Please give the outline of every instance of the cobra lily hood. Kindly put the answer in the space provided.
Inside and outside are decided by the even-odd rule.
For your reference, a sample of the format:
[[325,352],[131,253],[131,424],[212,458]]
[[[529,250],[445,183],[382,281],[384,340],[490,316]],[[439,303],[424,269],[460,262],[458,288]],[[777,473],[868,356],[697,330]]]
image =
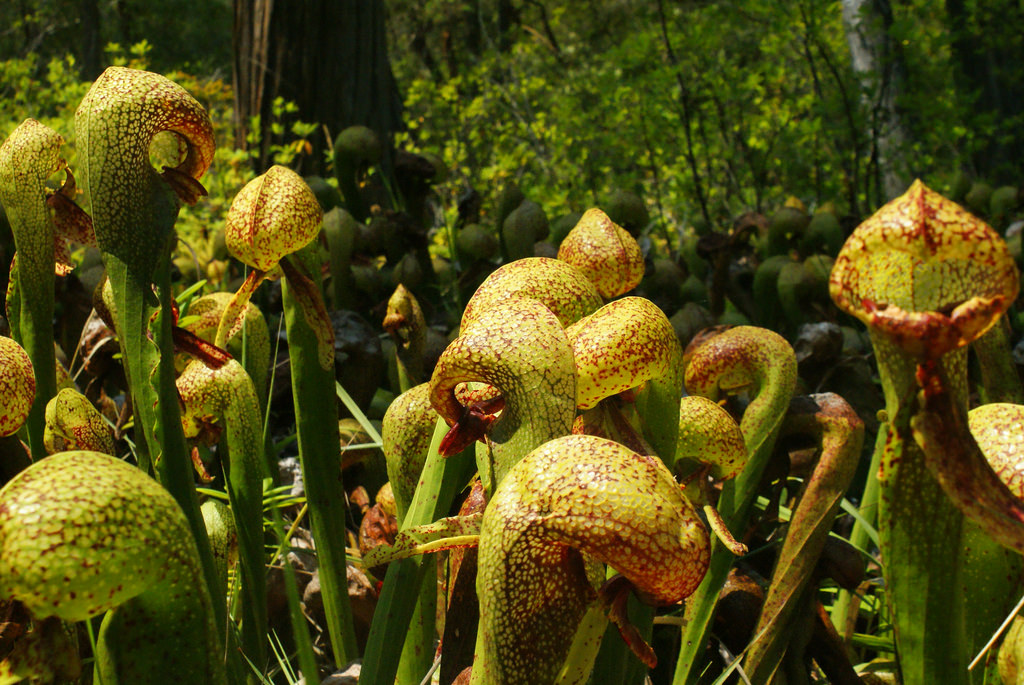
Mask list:
[[914,356],[935,358],[975,340],[988,330],[1017,297],[1020,278],[1007,245],[992,228],[959,206],[917,181],[901,196],[888,203],[855,230],[839,253],[830,277],[830,294],[837,305]]

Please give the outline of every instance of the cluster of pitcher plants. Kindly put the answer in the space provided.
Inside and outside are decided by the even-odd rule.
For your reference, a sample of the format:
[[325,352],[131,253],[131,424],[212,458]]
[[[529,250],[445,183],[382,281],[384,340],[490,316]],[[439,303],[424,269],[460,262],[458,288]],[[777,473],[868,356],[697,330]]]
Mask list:
[[[826,269],[833,319],[852,337],[868,332],[885,406],[864,410],[800,377],[803,357],[781,333],[755,325],[714,326],[683,342],[663,309],[637,291],[645,274],[645,257],[636,237],[596,207],[585,212],[547,256],[532,256],[539,231],[497,232],[503,262],[481,274],[441,355],[426,362],[427,321],[416,297],[401,284],[389,301],[381,330],[390,334],[399,391],[383,416],[379,438],[389,482],[377,496],[388,533],[357,545],[339,433],[339,398],[362,416],[335,376],[335,334],[328,306],[350,301],[351,274],[310,184],[278,165],[240,189],[224,221],[225,244],[246,275],[235,292],[183,293],[172,278],[178,207],[199,200],[214,148],[212,125],[200,104],[176,84],[154,73],[111,67],[94,83],[74,116],[78,168],[66,168],[61,136],[30,118],[0,146],[0,197],[17,245],[5,306],[12,336],[0,338],[0,609],[0,682],[207,683],[313,682],[359,659],[359,683],[595,683],[802,682],[1024,683],[1024,629],[1010,623],[1021,590],[1024,537],[1024,396],[1010,352],[1007,312],[1019,297],[1020,273],[1001,234],[918,181],[848,235],[826,235],[815,260],[781,255],[758,288],[798,270]],[[118,404],[69,377],[53,346],[55,281],[72,270],[69,245],[97,246],[106,274],[94,297],[95,315],[116,333],[125,391]],[[279,281],[304,500],[303,516],[274,503],[282,482],[279,448],[267,428],[272,340],[257,294],[266,281]],[[290,552],[306,511],[321,591],[323,643],[317,645]],[[360,165],[376,152],[354,131],[335,154],[348,220],[365,221],[373,211],[360,200]],[[348,587],[363,573],[375,579],[376,604],[365,634],[357,630]],[[282,573],[291,631],[271,630],[268,568]],[[729,273],[729,245],[704,243],[713,298]],[[387,260],[432,269],[425,248]],[[791,236],[763,232],[764,249],[785,253]],[[170,136],[172,155],[154,168],[154,140]],[[524,222],[533,209],[522,203],[502,215]],[[874,447],[865,444],[865,418],[878,425]],[[403,188],[410,215],[418,216],[414,191]]]

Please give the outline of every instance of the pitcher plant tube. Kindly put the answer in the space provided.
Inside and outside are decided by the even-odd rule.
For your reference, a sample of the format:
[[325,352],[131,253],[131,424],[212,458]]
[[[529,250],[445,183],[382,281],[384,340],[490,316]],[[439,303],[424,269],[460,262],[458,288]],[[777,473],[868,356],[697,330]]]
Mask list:
[[[241,315],[242,321],[235,334],[225,341],[223,349],[240,362],[249,374],[260,401],[261,407],[265,407],[267,399],[270,356],[270,338],[266,320],[259,308],[250,302],[245,306]],[[225,311],[234,296],[228,292],[212,292],[197,298],[189,303],[187,311],[187,321],[183,321],[183,328],[207,342],[214,345],[219,326]],[[179,371],[183,369],[189,355],[180,355],[178,363]]]
[[108,422],[86,397],[73,388],[63,388],[47,404],[45,413],[46,419],[44,441],[48,454],[66,451],[86,450],[115,455],[115,446],[113,432]]
[[314,291],[313,282],[287,257],[310,243],[320,232],[322,212],[313,192],[300,176],[286,167],[275,165],[264,174],[250,181],[234,198],[226,220],[225,241],[231,255],[253,269],[225,309],[214,341],[217,346],[224,347],[229,339],[239,331],[244,320],[244,311],[252,295],[265,278],[286,274],[302,308],[306,321],[317,335],[319,360],[324,369],[333,366],[333,335],[321,293]]
[[[445,450],[454,452],[476,440],[487,440],[478,450],[478,468],[487,491],[492,492],[508,470],[530,450],[550,439],[571,433],[576,408],[576,376],[573,352],[562,325],[548,307],[536,300],[510,296],[503,303],[480,312],[441,355],[430,383],[432,405],[452,427]],[[455,392],[458,384],[476,381],[488,384],[500,392],[501,412],[497,418],[475,405],[465,406],[457,399]]]
[[75,183],[68,171],[66,191],[50,192],[46,186],[47,178],[67,167],[61,153],[63,138],[53,130],[33,119],[27,119],[0,145],[0,197],[10,222],[17,252],[11,267],[11,286],[14,291],[8,314],[14,336],[30,355],[36,375],[37,392],[28,421],[28,441],[35,459],[45,456],[43,438],[45,405],[57,392],[53,328],[55,287],[55,269],[65,273],[65,264],[58,269],[56,256],[59,234],[55,221],[55,211],[64,210],[64,214],[76,213],[69,223],[88,224],[88,219],[73,201]]
[[[422,475],[435,429],[439,424],[437,413],[430,404],[430,385],[422,382],[401,394],[390,404],[383,418],[381,432],[388,475],[396,508],[396,516],[399,526],[403,525]],[[426,566],[423,570],[424,577],[419,585],[415,610],[404,638],[405,645],[398,660],[396,682],[403,683],[414,681],[430,668],[433,658],[433,645],[436,633],[437,599],[437,578],[435,566]],[[448,428],[442,420],[439,425]]]
[[282,166],[275,166],[243,187],[232,203],[227,219],[226,242],[231,253],[253,269],[224,311],[215,340],[218,346],[229,340],[242,325],[244,311],[253,292],[267,275],[283,273],[282,289],[299,453],[315,543],[318,553],[328,631],[336,662],[346,663],[357,655],[346,579],[345,532],[345,495],[340,476],[337,449],[339,443],[337,402],[334,378],[334,337],[321,290],[319,267],[312,255],[322,219],[322,211],[310,187],[294,172]]
[[564,677],[562,682],[584,682],[589,670],[564,661],[594,592],[584,572],[585,557],[609,564],[649,601],[661,605],[677,603],[694,591],[706,570],[710,547],[706,530],[666,468],[656,459],[641,456],[616,443],[588,436],[568,436],[547,443],[522,460],[503,481],[483,517],[480,540],[480,568],[477,583],[481,604],[481,621],[471,683],[554,682],[563,670],[578,668],[578,678]]
[[[887,590],[893,607],[896,643],[905,683],[966,682],[967,647],[960,636],[978,599],[965,600],[956,583],[956,569],[965,563],[962,552],[963,511],[996,539],[1021,551],[1024,510],[974,449],[963,448],[971,438],[966,433],[966,346],[987,331],[1016,298],[1020,278],[1005,242],[989,226],[916,180],[904,195],[888,203],[855,230],[838,255],[830,279],[830,294],[838,306],[868,326],[886,399],[884,434],[874,460],[879,485],[878,526]],[[952,453],[941,457],[933,430],[936,420],[949,421],[940,434]],[[977,592],[991,591],[1002,584],[980,583]]]
[[[173,464],[182,460],[183,440],[169,440],[180,427],[176,403],[154,391],[149,378],[159,363],[160,369],[152,380],[168,393],[172,393],[174,372],[170,357],[170,254],[176,239],[174,228],[180,202],[193,203],[206,192],[198,181],[212,162],[214,144],[211,120],[201,105],[181,87],[158,74],[112,66],[95,81],[76,111],[75,122],[82,181],[89,196],[94,228],[113,294],[118,332],[140,433],[136,440],[142,467],[148,469],[150,454],[163,479],[172,479]],[[171,133],[179,144],[180,162],[159,172],[150,163],[150,145],[160,133]],[[161,309],[160,323],[153,333],[155,348],[148,340],[152,309]],[[159,441],[154,433],[158,419],[165,434]],[[176,481],[168,486],[178,498]],[[173,452],[163,461],[161,452]]]
[[404,285],[399,284],[389,299],[387,305],[387,312],[381,326],[390,336],[395,347],[395,359],[399,384],[402,393],[424,381],[423,356],[426,343],[426,333],[427,327],[422,310],[415,296]]
[[[545,441],[570,432],[575,411],[576,378],[572,350],[562,327],[601,306],[602,301],[593,284],[575,267],[553,259],[531,258],[507,264],[493,272],[478,289],[464,311],[460,335],[446,349],[438,361],[428,387],[430,403],[441,419],[437,427],[444,437],[427,450],[425,471],[414,496],[434,505],[417,507],[418,511],[446,512],[450,502],[437,495],[443,479],[459,471],[458,467],[439,469],[438,457],[461,453],[478,442],[475,463],[489,492],[513,464]],[[371,682],[391,682],[398,660],[381,657],[391,647],[372,642],[395,627],[384,627],[375,620],[370,640],[375,658],[366,673]],[[419,561],[410,560],[391,564],[381,601],[395,591],[399,579],[416,572],[418,581],[424,572]],[[413,610],[402,601],[389,606],[404,626]],[[434,519],[411,514],[403,520],[403,529],[430,524]],[[484,389],[465,393],[465,383],[483,384]],[[432,632],[421,634],[428,644],[433,640]],[[454,485],[460,490],[465,482]]]
[[[486,499],[490,496],[509,470],[531,450],[549,440],[570,433],[575,414],[576,378],[572,348],[558,318],[541,301],[513,296],[481,312],[461,330],[460,336],[449,345],[439,359],[430,383],[430,401],[439,416],[452,426],[440,448],[445,455],[456,452],[476,441],[476,461]],[[469,395],[461,402],[455,391],[464,383],[481,383],[497,395],[480,401]]]
[[565,329],[572,346],[578,379],[576,401],[577,408],[582,412],[582,423],[587,424],[587,411],[595,408],[602,400],[642,386],[637,421],[642,424],[637,432],[650,446],[644,451],[655,454],[667,464],[675,462],[679,400],[683,386],[683,369],[682,348],[671,324],[660,309],[648,299],[637,297],[626,297],[612,302]]
[[[457,545],[478,544],[480,556],[476,590],[480,598],[480,621],[470,683],[501,685],[515,683],[584,683],[590,675],[607,617],[617,624],[625,640],[649,666],[654,664],[654,654],[623,615],[625,595],[632,589],[647,602],[664,606],[678,603],[695,589],[707,568],[710,546],[706,529],[666,467],[655,457],[639,455],[613,440],[583,435],[569,435],[547,442],[515,464],[497,488],[482,517],[421,529],[418,538],[396,540],[397,555],[417,554]],[[621,574],[605,584],[602,563]]]
[[345,530],[345,496],[340,476],[337,449],[339,441],[334,374],[334,337],[321,290],[319,268],[309,253],[321,228],[322,211],[311,189],[293,170],[277,165],[247,184],[231,203],[226,226],[226,244],[233,255],[253,269],[224,311],[215,340],[218,346],[229,340],[242,325],[244,311],[256,287],[269,275],[283,274],[282,290],[291,368],[292,389],[300,459],[316,547],[318,552],[328,633],[336,662],[345,663],[357,655],[346,581]]
[[[660,308],[645,298],[625,297],[613,301],[567,328],[566,333],[572,344],[578,379],[577,402],[578,415],[572,431],[613,439],[639,453],[661,459],[667,465],[675,461],[680,399],[683,382],[682,348],[672,326]],[[628,682],[638,676],[645,664],[629,653],[622,640],[605,638],[602,642],[597,667],[609,685]],[[630,613],[638,636],[649,640],[653,629],[654,608],[633,603]],[[617,229],[634,243],[631,237],[621,229]]]
[[266,473],[260,404],[250,377],[238,361],[231,359],[213,369],[201,360],[192,360],[176,381],[184,409],[183,422],[186,436],[194,437],[208,424],[216,422],[223,426],[226,436],[222,453],[226,487],[238,542],[241,575],[242,611],[241,642],[247,658],[262,669],[265,660],[267,627],[266,582],[263,547],[262,486]]
[[578,268],[593,282],[602,297],[608,300],[633,290],[640,282],[644,274],[644,260],[639,244],[626,230],[612,221],[605,212],[597,208],[591,208],[586,211],[579,221],[560,243],[557,258]]

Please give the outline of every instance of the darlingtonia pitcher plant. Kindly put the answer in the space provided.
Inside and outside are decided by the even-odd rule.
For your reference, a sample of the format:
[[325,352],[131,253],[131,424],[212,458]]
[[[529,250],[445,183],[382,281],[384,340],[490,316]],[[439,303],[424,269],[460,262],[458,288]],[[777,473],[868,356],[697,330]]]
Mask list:
[[[339,187],[282,165],[220,173],[213,121],[198,100],[168,77],[114,66],[97,78],[77,109],[66,163],[63,136],[30,118],[0,143],[0,197],[15,243],[0,358],[0,682],[235,685],[324,680],[328,666],[358,668],[360,685],[568,685],[861,683],[886,675],[902,685],[1024,683],[1024,620],[1010,618],[1024,578],[1024,393],[1007,348],[1021,284],[1013,249],[985,222],[917,182],[849,234],[825,283],[831,256],[802,254],[814,241],[775,235],[770,241],[801,256],[746,252],[748,230],[736,231],[710,270],[685,229],[658,231],[594,207],[557,226],[514,185],[500,199],[467,226],[440,226],[448,211],[428,212],[439,165],[398,151],[368,128],[352,127],[337,137],[333,161]],[[94,266],[94,311],[75,351],[55,343],[56,293],[87,262]],[[198,233],[220,260],[208,283],[174,270]],[[690,331],[696,302],[670,316],[671,301],[706,290],[710,280],[718,325]],[[851,357],[864,370],[868,392],[850,397],[837,380]],[[221,219],[212,200],[235,172],[242,174]],[[812,291],[818,322],[802,328],[801,288]],[[342,445],[352,420],[366,433],[366,444]],[[792,325],[782,333],[749,324],[779,322],[782,311]],[[178,225],[179,209],[202,201],[200,209]],[[754,296],[743,293],[743,274],[753,272]],[[827,241],[831,255],[839,248],[839,225]],[[367,377],[364,400],[349,384]],[[855,667],[857,654],[886,657]]]
[[[886,205],[854,231],[838,255],[830,279],[830,293],[839,307],[864,322],[870,333],[886,398],[885,437],[875,458],[879,487],[877,520],[889,591],[895,612],[896,642],[905,683],[966,682],[968,654],[961,631],[971,631],[972,615],[987,603],[987,591],[1004,600],[1008,593],[1004,563],[988,564],[988,573],[973,583],[970,594],[960,590],[956,569],[971,565],[971,555],[982,552],[995,542],[1024,552],[1024,503],[1011,493],[985,460],[967,428],[967,347],[993,326],[1017,297],[1020,277],[1005,242],[991,227],[917,181],[905,194]],[[974,535],[964,516],[985,533]]]

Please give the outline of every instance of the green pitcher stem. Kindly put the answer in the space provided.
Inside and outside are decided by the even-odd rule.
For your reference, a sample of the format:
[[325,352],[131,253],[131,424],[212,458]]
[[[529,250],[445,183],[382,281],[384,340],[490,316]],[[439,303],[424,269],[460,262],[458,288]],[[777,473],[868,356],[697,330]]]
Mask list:
[[228,453],[226,486],[238,526],[242,588],[244,595],[242,606],[242,645],[249,659],[261,667],[266,657],[268,619],[267,615],[265,557],[262,518],[262,486],[264,474],[263,443],[258,402],[254,393],[242,401],[236,409],[238,417],[228,417],[226,429]]
[[233,513],[237,522],[242,601],[241,606],[241,646],[247,658],[263,670],[266,660],[268,622],[266,596],[266,578],[262,510],[262,441],[255,443],[239,435],[244,429],[232,428],[229,423],[226,449],[227,461],[226,488]]
[[[688,685],[694,682],[703,670],[705,662],[704,653],[720,591],[736,558],[719,539],[715,537],[711,539],[712,546],[709,567],[699,587],[687,601],[686,624],[682,636],[682,641],[672,681],[673,685]],[[733,479],[723,484],[718,503],[720,511],[733,510],[735,505],[734,494],[736,484]]]
[[[894,613],[893,619],[903,681],[909,685],[943,682],[947,683],[968,682],[963,597],[957,580],[961,561],[963,516],[950,501],[926,467],[923,454],[914,439],[910,427],[917,390],[914,374],[915,361],[881,334],[872,334],[889,421],[880,459],[878,529],[886,587]],[[958,350],[945,356],[943,362],[958,389],[961,401],[965,401],[966,353]],[[953,569],[947,573],[937,569]]]
[[[179,503],[195,539],[205,579],[213,602],[214,615],[218,626],[227,626],[226,598],[219,592],[216,567],[198,502],[189,450],[183,434],[176,386],[171,335],[171,319],[169,274],[165,269],[166,284],[159,292],[163,314],[157,317],[154,335],[156,346],[145,340],[145,347],[159,358],[151,382],[133,383],[133,388],[145,388],[149,390],[141,396],[155,403],[148,415],[155,415],[149,439],[163,448],[155,467],[161,483]],[[232,654],[231,662],[236,666],[231,673],[237,673],[238,661]],[[233,639],[229,630],[226,640],[229,645]]]
[[[850,546],[865,553],[870,553],[872,543],[869,528],[877,530],[879,491],[878,471],[888,434],[888,424],[883,420],[879,426],[867,475],[866,482],[858,511],[860,518],[855,521],[849,537]],[[841,637],[846,638],[852,627],[848,631],[849,613],[855,593],[844,589],[840,589],[830,612],[831,621]]]
[[[383,450],[387,461],[388,472],[396,507],[396,515],[399,526],[403,525],[423,469],[432,438],[438,425],[438,416],[429,403],[429,385],[424,383],[404,392],[389,406],[382,423]],[[399,661],[396,683],[417,685],[432,665],[434,654],[433,646],[436,639],[437,584],[435,567],[428,564],[423,570],[423,578],[420,583],[415,607]],[[407,595],[399,599],[404,604],[410,601]]]
[[338,458],[339,439],[337,408],[333,373],[323,368],[319,356],[319,340],[307,322],[303,306],[299,303],[288,280],[283,278],[282,286],[300,459],[314,538],[318,555],[327,625],[335,660],[339,664],[347,663],[358,655],[347,588],[346,529],[346,494],[343,486]]
[[131,402],[135,457],[140,469],[154,475],[159,454],[159,444],[154,442],[153,431],[156,421],[155,410],[158,400],[149,378],[157,362],[159,350],[145,338],[150,316],[155,307],[152,292],[147,299],[148,279],[144,287],[128,276],[128,267],[114,259],[104,263],[113,297],[115,324],[125,377],[128,384],[128,398]]
[[237,536],[241,571],[242,603],[241,643],[247,658],[262,668],[266,658],[267,609],[263,519],[264,446],[259,401],[250,377],[238,361],[231,359],[217,369],[208,368],[202,361],[193,360],[177,379],[177,386],[190,420],[215,417],[224,425],[225,439],[222,444],[226,486]]
[[[881,482],[879,506],[879,537],[886,578],[886,587],[893,607],[896,638],[904,683],[966,682],[966,662],[964,651],[963,615],[955,572],[937,572],[936,569],[948,569],[960,556],[963,517],[948,500],[927,469],[906,424],[898,418],[889,430],[881,467],[887,474]],[[891,468],[898,459],[899,468]]]
[[[965,519],[962,531],[962,549],[958,572],[959,590],[967,609],[965,617],[965,644],[967,660],[972,660],[989,641],[995,630],[1012,610],[1021,592],[1022,557],[1018,554],[994,542],[979,526]],[[997,682],[993,677],[995,662],[993,658],[984,660],[968,673],[969,682],[975,685]]]
[[422,575],[414,609],[400,658],[395,680],[396,685],[418,685],[431,667],[435,657],[433,647],[437,639],[436,621],[437,617],[437,564],[429,557],[421,570]]

